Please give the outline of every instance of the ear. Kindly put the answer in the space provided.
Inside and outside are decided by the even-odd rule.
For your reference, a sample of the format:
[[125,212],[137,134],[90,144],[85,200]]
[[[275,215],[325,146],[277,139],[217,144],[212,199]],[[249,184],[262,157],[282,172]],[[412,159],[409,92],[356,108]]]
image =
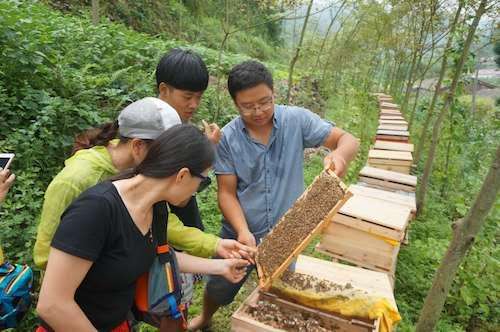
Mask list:
[[140,139],[136,138],[135,138],[131,140],[130,145],[131,143],[132,152],[135,157],[141,157],[146,154],[145,153],[146,145],[144,141]]
[[170,90],[171,90],[170,86],[165,83],[166,82],[161,82],[158,87],[160,97],[166,97],[170,94]]
[[176,183],[180,183],[184,180],[190,177],[191,175],[190,171],[188,168],[184,167],[185,168],[180,169],[177,174],[176,179]]

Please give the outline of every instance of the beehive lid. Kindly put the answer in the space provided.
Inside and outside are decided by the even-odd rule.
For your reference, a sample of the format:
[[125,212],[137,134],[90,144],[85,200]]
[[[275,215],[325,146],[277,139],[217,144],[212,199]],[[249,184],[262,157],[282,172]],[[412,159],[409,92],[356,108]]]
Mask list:
[[413,160],[411,153],[407,151],[399,151],[385,150],[371,149],[369,152],[369,158],[379,159],[396,160],[401,160],[408,161],[412,162]]
[[411,175],[385,170],[378,168],[366,166],[360,171],[360,176],[364,176],[377,179],[403,184],[411,186],[416,187],[417,183],[417,177]]
[[406,229],[408,222],[410,218],[411,210],[409,207],[392,202],[381,200],[376,198],[359,195],[353,195],[342,207],[338,212],[341,214],[356,218],[393,229],[402,231]]
[[381,102],[380,105],[381,108],[385,108],[383,107],[390,108],[399,108],[399,105],[394,103],[385,102]]
[[408,137],[409,136],[409,132],[407,131],[386,130],[377,130],[377,135],[381,135],[398,136],[404,136]]
[[414,193],[400,192],[401,193],[383,190],[357,184],[349,185],[349,191],[353,193],[353,195],[359,195],[366,196],[388,201],[409,207],[412,212],[416,212],[416,201]]
[[408,130],[408,126],[403,124],[380,124],[378,128],[376,129],[381,130],[393,130],[402,131],[406,131]]
[[407,127],[408,123],[404,120],[388,120],[380,119],[379,122],[379,124],[387,124],[406,125]]
[[381,113],[385,113],[392,114],[400,115],[402,114],[399,110],[393,109],[389,109],[381,108]]
[[393,142],[377,140],[376,142],[375,140],[374,148],[379,150],[383,150],[402,151],[413,152],[414,150],[414,145],[412,144],[407,143]]
[[383,115],[383,113],[380,117],[380,120],[397,120],[404,121],[405,117],[404,119],[401,115]]

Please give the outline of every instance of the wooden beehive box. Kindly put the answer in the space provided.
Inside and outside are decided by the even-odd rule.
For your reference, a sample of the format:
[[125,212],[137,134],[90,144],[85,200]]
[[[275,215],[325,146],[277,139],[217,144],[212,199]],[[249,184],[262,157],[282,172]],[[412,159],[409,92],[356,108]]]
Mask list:
[[415,193],[400,191],[394,192],[376,188],[370,187],[362,184],[353,184],[349,186],[348,190],[354,195],[358,195],[381,199],[387,201],[405,206],[410,208],[412,220],[416,214],[416,202]]
[[392,171],[400,172],[409,175],[413,160],[411,153],[406,151],[398,151],[384,150],[370,149],[368,157],[368,163],[370,166]]
[[[267,293],[256,289],[242,304],[232,316],[231,325],[231,332],[272,332],[285,331],[260,322],[249,314],[251,308],[261,300],[265,300],[275,304],[285,311],[291,311],[294,316],[302,313],[315,318],[330,327],[328,331],[343,332],[378,332],[380,328],[380,319],[369,319],[357,317],[348,317],[335,313],[324,312],[295,303],[290,299],[285,299],[271,293]],[[391,282],[387,274],[379,272],[366,270],[361,268],[340,264],[302,255],[299,254],[295,267],[296,272],[327,280],[341,285],[350,284],[355,288],[370,295],[385,298],[396,308]]]
[[408,126],[403,124],[379,124],[378,128],[376,129],[381,130],[387,130],[404,131],[408,131]]
[[404,120],[379,120],[379,124],[385,124],[400,125],[404,125],[408,126],[408,123]]
[[409,139],[409,132],[407,131],[384,130],[383,130],[377,130],[376,137],[377,140],[395,141],[408,143]]
[[413,152],[414,150],[414,144],[396,142],[384,141],[380,141],[376,140],[374,145],[374,149],[383,150],[400,151]]
[[259,286],[266,291],[274,279],[278,278],[288,266],[305,248],[315,235],[319,234],[351,195],[341,180],[331,171],[323,171],[312,183],[285,214],[281,218],[273,229],[263,240],[257,248],[256,263],[259,279]]
[[359,173],[359,180],[365,183],[370,186],[381,189],[385,190],[396,191],[415,192],[416,187],[417,183],[417,178],[414,176],[397,172],[389,171],[369,166],[365,166]]
[[401,242],[404,240],[412,209],[406,206],[372,197],[360,195],[354,195],[351,199],[341,208],[327,228],[323,232],[321,240],[317,246],[317,250],[338,259],[350,262],[362,267],[388,273],[393,279],[395,272],[396,264]]
[[399,105],[397,104],[386,102],[381,102],[380,104],[380,108],[386,109],[390,109],[399,110]]
[[399,110],[391,109],[385,109],[383,108],[380,110],[380,114],[387,115],[398,115],[402,116],[402,114]]
[[380,120],[392,120],[405,121],[404,117],[400,115],[381,115],[380,118]]

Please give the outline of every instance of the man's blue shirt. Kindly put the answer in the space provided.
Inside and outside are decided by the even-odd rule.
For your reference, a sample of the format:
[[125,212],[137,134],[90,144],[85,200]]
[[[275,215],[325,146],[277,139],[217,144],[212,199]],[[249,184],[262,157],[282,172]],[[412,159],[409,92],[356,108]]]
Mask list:
[[[272,134],[267,145],[262,144],[251,138],[241,117],[234,119],[223,128],[223,136],[217,147],[217,155],[214,167],[216,175],[228,174],[237,175],[237,197],[243,210],[249,229],[253,233],[257,240],[266,235],[284,213],[289,209],[304,190],[303,159],[303,149],[320,146],[328,136],[334,125],[322,119],[317,115],[306,109],[299,107],[276,105],[274,113]],[[228,221],[223,221],[223,227],[229,234],[236,235]]]

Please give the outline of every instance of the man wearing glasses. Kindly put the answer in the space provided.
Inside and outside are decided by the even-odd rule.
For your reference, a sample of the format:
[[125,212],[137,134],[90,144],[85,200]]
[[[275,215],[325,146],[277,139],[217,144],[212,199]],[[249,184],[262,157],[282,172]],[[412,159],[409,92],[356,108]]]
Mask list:
[[[349,162],[355,158],[359,145],[358,140],[350,134],[328,122],[308,110],[298,107],[278,105],[274,104],[272,75],[263,64],[255,61],[246,61],[234,67],[228,76],[228,89],[240,115],[224,127],[224,135],[217,147],[217,157],[214,167],[218,183],[218,199],[223,218],[220,236],[224,238],[235,239],[244,244],[255,247],[304,191],[303,160],[303,149],[313,147],[324,146],[332,150],[324,159],[324,167],[333,169],[337,175],[342,176],[346,173]],[[211,276],[205,288],[203,313],[191,321],[190,330],[201,329],[209,325],[212,317],[219,307],[231,303],[246,279],[238,284],[230,284],[222,278]]]

